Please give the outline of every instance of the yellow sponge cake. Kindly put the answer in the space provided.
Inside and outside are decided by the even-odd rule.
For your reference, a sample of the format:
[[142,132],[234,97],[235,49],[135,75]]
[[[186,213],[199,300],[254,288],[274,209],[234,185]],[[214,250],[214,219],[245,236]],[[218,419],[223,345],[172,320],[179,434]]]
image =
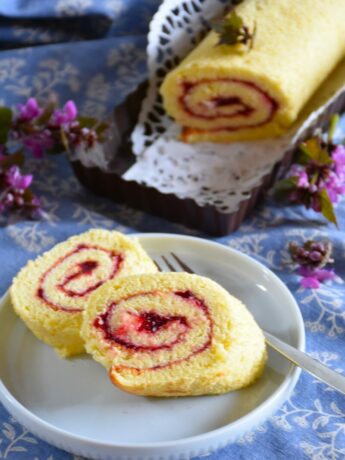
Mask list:
[[273,137],[284,133],[294,122],[307,101],[345,55],[345,0],[245,0],[234,8],[248,29],[255,30],[253,45],[247,49],[242,45],[218,45],[219,35],[213,31],[173,70],[168,73],[161,87],[161,92],[167,113],[184,127],[182,139],[187,142],[209,141],[214,142],[228,142]]
[[65,357],[84,352],[84,345],[80,335],[83,308],[92,292],[108,281],[118,277],[141,273],[150,273],[158,271],[156,266],[136,240],[127,237],[118,232],[99,229],[94,229],[84,233],[70,238],[66,241],[59,244],[33,261],[29,261],[14,279],[10,291],[12,303],[15,311],[37,337],[54,348],[60,355]]
[[116,386],[130,393],[152,396],[174,396],[216,394],[238,389],[248,385],[261,375],[266,359],[266,349],[263,333],[245,306],[216,283],[204,277],[183,273],[159,273],[136,275],[107,282],[88,298],[81,332],[87,350],[94,358],[108,369],[111,379]]

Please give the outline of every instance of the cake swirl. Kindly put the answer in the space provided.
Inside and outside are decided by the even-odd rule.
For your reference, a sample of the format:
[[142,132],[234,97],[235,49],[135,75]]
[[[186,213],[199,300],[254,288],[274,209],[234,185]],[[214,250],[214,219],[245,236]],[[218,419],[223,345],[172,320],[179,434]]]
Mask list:
[[[127,351],[130,350],[145,357],[145,353],[155,352],[155,361],[152,368],[169,366],[202,352],[210,346],[212,338],[212,323],[207,305],[190,291],[165,292],[153,291],[131,296],[116,303],[112,303],[105,312],[97,316],[93,324],[97,328],[103,331],[103,339],[120,346],[120,350],[126,355],[126,361],[128,361]],[[167,303],[171,304],[168,314],[164,308]],[[199,324],[201,329],[196,329],[192,324]]]
[[84,352],[84,344],[80,334],[83,310],[89,296],[106,282],[115,278],[138,273],[153,272],[157,271],[156,267],[139,243],[117,232],[98,229],[93,229],[88,232],[72,237],[56,246],[35,260],[28,263],[15,278],[11,287],[11,298],[14,309],[36,336],[47,344],[52,346],[61,356],[69,356]]
[[104,283],[109,280],[120,274],[124,259],[124,255],[115,251],[103,248],[96,245],[89,245],[84,243],[78,245],[66,254],[58,259],[44,272],[39,281],[37,291],[37,297],[50,307],[56,310],[62,310],[66,312],[81,312],[84,298]]
[[[179,99],[181,107],[191,118],[196,120],[200,127],[204,120],[208,132],[231,131],[240,130],[246,128],[259,127],[271,121],[275,114],[278,108],[278,102],[263,89],[252,82],[234,78],[220,78],[216,79],[205,79],[194,82],[184,82],[182,85],[181,95]],[[193,132],[191,128],[185,128],[183,136],[188,136]]]
[[[85,310],[83,326],[81,332],[86,344],[86,349],[93,357],[107,368],[114,384],[127,391],[138,394],[156,396],[180,396],[190,394],[220,393],[248,385],[261,373],[266,356],[263,335],[250,314],[242,304],[209,279],[183,273],[162,273],[153,275],[137,275],[108,282],[91,296]],[[247,346],[240,347],[242,340]]]

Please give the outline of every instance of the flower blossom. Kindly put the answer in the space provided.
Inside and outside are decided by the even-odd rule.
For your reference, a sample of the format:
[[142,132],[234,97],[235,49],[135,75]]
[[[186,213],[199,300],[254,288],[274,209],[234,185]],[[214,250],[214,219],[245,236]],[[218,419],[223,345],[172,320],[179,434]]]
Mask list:
[[59,126],[67,124],[73,122],[77,117],[77,108],[75,104],[72,100],[68,100],[70,101],[67,101],[62,110],[55,110],[52,116],[52,120],[51,123],[56,126]]
[[45,151],[51,149],[54,145],[54,141],[49,130],[45,130],[40,132],[34,133],[32,135],[24,137],[22,140],[22,142],[26,149],[36,158],[42,158]]
[[18,166],[14,165],[15,166],[11,166],[9,170],[5,173],[7,183],[11,187],[18,190],[24,190],[29,187],[32,181],[33,177],[32,175],[22,175]]
[[[297,159],[297,163],[293,164],[291,167],[286,180],[281,182],[284,184],[283,190],[288,201],[295,204],[301,204],[318,212],[322,212],[325,217],[334,223],[337,223],[333,208],[333,204],[338,203],[341,196],[345,195],[345,148],[343,145],[323,144],[321,139],[317,138],[313,138],[302,144],[303,151],[307,158]],[[276,187],[279,189],[279,182]]]
[[19,121],[31,121],[41,115],[42,111],[38,105],[38,104],[35,98],[29,98],[27,102],[24,104],[19,104],[18,107],[19,113],[17,117]]
[[17,105],[17,111],[13,114],[12,110],[3,106],[0,114],[2,118],[2,136],[3,142],[0,146],[0,213],[4,212],[17,211],[28,213],[31,218],[38,218],[43,215],[40,200],[34,196],[29,187],[33,180],[33,176],[29,174],[22,174],[19,166],[23,163],[27,152],[40,159],[46,152],[54,154],[72,150],[80,146],[87,150],[94,146],[96,142],[104,142],[103,134],[108,128],[108,123],[100,123],[97,119],[77,117],[78,113],[75,103],[71,100],[67,101],[62,109],[54,109],[54,105],[48,104],[42,109],[35,98],[29,98],[26,103]]
[[333,269],[324,268],[328,263],[332,263],[333,259],[331,258],[332,246],[329,241],[325,241],[319,242],[311,240],[307,240],[301,247],[295,243],[289,243],[289,251],[293,262],[299,265],[298,270],[299,275],[302,277],[300,283],[304,288],[317,289],[320,287],[320,283],[334,279],[336,276]]
[[334,270],[330,269],[311,269],[307,267],[300,267],[298,272],[302,277],[301,282],[300,280],[301,285],[305,288],[317,289],[320,287],[320,283],[330,280],[334,280],[335,276]]
[[[0,212],[3,212],[15,210],[28,214],[32,218],[36,218],[40,216],[40,201],[28,190],[34,177],[30,174],[22,174],[18,165],[14,164],[9,164],[3,161],[3,158],[0,162]],[[10,155],[7,159],[12,157]]]

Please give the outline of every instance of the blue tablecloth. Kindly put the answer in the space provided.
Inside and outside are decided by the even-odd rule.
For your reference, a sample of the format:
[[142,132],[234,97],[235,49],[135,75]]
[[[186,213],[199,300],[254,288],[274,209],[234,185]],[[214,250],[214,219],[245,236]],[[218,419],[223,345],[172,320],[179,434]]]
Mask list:
[[[61,103],[73,98],[84,115],[103,116],[145,77],[145,48],[148,23],[158,5],[159,0],[0,0],[0,104],[14,105],[32,96],[43,99],[52,93],[58,96]],[[305,323],[308,352],[331,367],[345,373],[345,289],[343,279],[345,279],[345,203],[338,204],[337,213],[340,223],[339,228],[327,223],[322,217],[301,207],[279,207],[267,201],[234,234],[215,240],[252,256],[273,270],[288,286],[299,303]],[[44,208],[49,214],[49,220],[29,221],[0,217],[0,259],[1,263],[0,292],[4,293],[18,269],[28,260],[72,234],[81,232],[91,227],[103,227],[129,233],[153,231],[198,234],[185,228],[94,196],[79,185],[65,157],[61,156],[28,161],[35,174],[34,192],[42,198]],[[345,398],[303,372],[294,393],[277,413],[263,425],[246,435],[236,443],[209,455],[209,460],[234,459],[345,459]],[[300,287],[298,277],[286,264],[288,242],[324,237],[330,238],[334,246],[335,269],[340,278],[318,290],[305,290]],[[0,405],[0,458],[12,460],[58,460],[77,459],[73,455],[57,449],[26,432]]]

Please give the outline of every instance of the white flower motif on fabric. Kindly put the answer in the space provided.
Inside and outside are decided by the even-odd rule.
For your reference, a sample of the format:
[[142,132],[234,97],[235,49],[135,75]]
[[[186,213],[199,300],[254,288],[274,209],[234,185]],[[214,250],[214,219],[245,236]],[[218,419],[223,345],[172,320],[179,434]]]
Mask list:
[[11,416],[9,416],[8,421],[3,422],[1,431],[4,436],[0,441],[0,458],[5,459],[12,459],[19,458],[18,454],[22,454],[28,451],[29,446],[33,444],[38,444],[38,441],[32,436],[30,432],[21,425]]
[[59,219],[56,213],[59,206],[59,202],[50,200],[44,195],[41,199],[42,207],[45,211],[44,219],[40,221],[22,221],[20,217],[16,215],[12,215],[7,223],[5,230],[8,235],[13,239],[16,244],[26,251],[34,253],[39,253],[48,247],[52,246],[56,241],[55,237],[48,230],[49,226],[55,226]]
[[92,6],[92,0],[58,0],[55,9],[56,13],[61,16],[75,16],[83,14],[88,8]]
[[[29,75],[25,71],[25,67],[30,48],[24,48],[21,50],[17,51],[18,55],[25,55],[25,58],[10,58],[0,59],[0,83],[2,91],[7,98],[11,97],[11,94],[22,97],[29,97],[32,93],[32,88],[29,79]],[[4,105],[8,105],[6,102]]]
[[267,433],[268,429],[267,424],[264,424],[257,427],[253,430],[247,433],[238,439],[237,443],[241,445],[250,444],[254,442],[257,438],[259,435]]
[[[335,367],[335,363],[332,362],[335,361],[339,360],[339,355],[336,353],[324,351],[322,352],[312,352],[308,353],[311,357],[321,362],[331,368],[335,371],[341,374],[345,374],[345,370],[339,367]],[[313,379],[313,384],[322,386],[323,391],[338,394],[337,392],[338,391],[333,388],[325,385],[324,383],[317,379]]]
[[132,43],[126,43],[124,42],[115,48],[111,49],[108,54],[107,63],[108,67],[114,67],[118,68],[118,65],[125,65],[130,64],[134,61],[140,60],[145,61],[145,51],[138,48]]
[[245,235],[240,237],[234,238],[229,240],[228,244],[230,247],[248,255],[252,256],[260,260],[271,267],[274,267],[274,258],[276,254],[276,251],[272,249],[266,247],[265,244],[270,237],[269,233],[252,233],[249,235]]
[[51,157],[47,155],[47,156],[39,159],[27,156],[25,160],[26,169],[35,176],[35,182],[37,185],[37,180],[41,180],[41,176],[57,175],[57,166],[56,162],[52,161]]
[[[303,206],[287,206],[287,205],[275,207],[272,203],[271,206],[266,206],[259,209],[241,224],[241,233],[248,233],[259,229],[276,228],[281,225],[282,226],[288,222],[296,222],[296,228],[289,230],[288,231],[287,235],[291,236],[300,234],[307,231],[304,229],[298,228],[298,223],[305,223],[306,218],[311,224],[317,224],[320,222],[324,222],[323,217],[312,211],[310,211],[310,215]],[[309,214],[307,218],[305,217],[305,213]],[[308,230],[309,233],[313,231]],[[269,197],[270,193],[267,194]]]
[[13,28],[13,35],[21,39],[24,43],[31,44],[35,44],[39,43],[43,44],[48,43],[54,43],[67,40],[72,41],[80,39],[80,37],[58,31],[53,31],[52,29],[39,27],[36,28],[32,27],[21,27],[17,26]]
[[15,243],[23,249],[29,252],[38,253],[51,246],[56,242],[55,238],[47,233],[44,229],[40,229],[40,225],[36,222],[30,226],[26,225],[12,225],[14,226],[9,225],[6,229],[6,233],[13,239]]
[[39,69],[32,79],[33,92],[33,96],[37,98],[52,96],[55,86],[63,84],[67,86],[72,92],[76,92],[80,89],[79,76],[79,70],[72,63],[65,63],[56,59],[45,59],[39,63]]
[[106,7],[113,16],[120,14],[124,9],[125,7],[125,4],[124,4],[126,0],[107,0],[106,3]]
[[[81,186],[78,180],[73,176],[67,177],[66,179],[62,179],[55,175],[46,174],[48,175],[41,175],[35,179],[35,187],[39,193],[48,194],[54,197],[58,198],[67,197],[71,198],[73,194],[77,193],[81,190]],[[51,212],[51,210],[48,211]]]
[[81,111],[83,115],[95,117],[100,118],[105,115],[106,109],[106,102],[110,96],[111,92],[111,84],[106,80],[104,74],[99,73],[92,77],[89,81],[87,86],[86,95],[86,100],[83,105]]
[[115,226],[115,222],[111,219],[106,217],[103,213],[106,211],[105,205],[101,204],[94,205],[89,209],[82,204],[75,203],[72,218],[76,220],[78,225],[83,226],[88,226],[96,228],[112,228]]
[[4,59],[0,59],[0,83],[3,84],[8,81],[13,81],[18,78],[20,74],[25,66],[25,60],[16,58],[6,58]]
[[264,250],[264,246],[263,243],[269,238],[269,234],[265,233],[259,233],[255,234],[247,235],[244,236],[233,238],[228,241],[228,245],[232,248],[249,255],[263,255],[261,254]]
[[[344,458],[345,450],[343,441],[344,431],[344,422],[345,412],[332,400],[314,399],[309,407],[304,407],[294,400],[294,394],[272,419],[273,424],[284,431],[293,432],[294,430],[307,429],[312,432],[316,437],[316,441],[310,442],[302,441],[298,444],[304,454],[313,460],[320,460],[339,459]],[[327,365],[332,361],[339,359],[339,356],[333,353],[324,352],[315,355],[320,361]],[[323,384],[324,391],[326,392],[328,388]]]
[[321,332],[330,337],[334,337],[338,335],[343,335],[345,331],[345,316],[344,309],[345,299],[339,296],[339,289],[329,285],[323,285],[317,290],[305,290],[301,287],[296,294],[302,294],[299,300],[300,304],[304,305],[309,309],[313,309],[315,319],[305,321],[305,327],[313,333]]
[[108,67],[115,67],[116,71],[116,79],[114,82],[114,91],[122,92],[126,90],[127,94],[130,88],[135,88],[142,82],[144,75],[138,71],[139,68],[145,65],[146,59],[145,51],[139,48],[132,43],[123,43],[108,52],[107,63]]

